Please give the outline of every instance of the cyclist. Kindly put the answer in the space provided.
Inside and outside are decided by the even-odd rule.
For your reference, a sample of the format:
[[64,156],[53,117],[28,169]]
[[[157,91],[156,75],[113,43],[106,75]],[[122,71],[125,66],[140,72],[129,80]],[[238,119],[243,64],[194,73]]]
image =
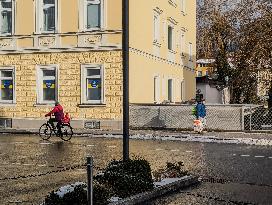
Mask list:
[[64,117],[63,107],[62,107],[58,101],[56,101],[55,104],[55,106],[52,111],[51,111],[45,115],[45,117],[50,116],[53,114],[54,114],[55,118],[51,118],[50,117],[49,122],[54,129],[54,122],[57,122],[57,125],[58,133],[60,133],[60,131],[62,120]]

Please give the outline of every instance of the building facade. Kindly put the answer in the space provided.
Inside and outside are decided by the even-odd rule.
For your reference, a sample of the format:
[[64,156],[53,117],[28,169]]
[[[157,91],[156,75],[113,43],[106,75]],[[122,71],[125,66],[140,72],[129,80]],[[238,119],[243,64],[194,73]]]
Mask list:
[[130,103],[154,103],[159,104],[164,102],[177,103],[189,100],[195,97],[195,93],[196,85],[195,80],[196,32],[196,0],[138,0],[136,1],[130,1],[130,93]]
[[[1,82],[0,103],[0,122],[2,126],[17,128],[38,128],[45,119],[44,115],[50,110],[57,100],[72,117],[72,126],[76,128],[95,127],[100,124],[100,128],[120,128],[122,119],[122,52],[121,48],[122,38],[122,0],[0,0],[0,78]],[[175,90],[179,86],[183,87],[184,99],[192,97],[191,91],[184,91],[187,87],[193,90],[195,85],[190,80],[186,83],[186,78],[190,79],[195,57],[195,22],[191,23],[192,29],[187,31],[188,27],[182,24],[191,17],[181,10],[180,1],[148,1],[140,0],[138,1],[130,1],[130,64],[131,68],[130,77],[130,102],[154,103],[152,96],[156,95],[159,103],[167,95],[167,91],[171,90],[172,102],[180,100],[181,91]],[[155,88],[146,89],[143,93],[143,82],[148,82],[147,87],[157,84],[156,75],[160,83],[158,90],[164,90],[164,94],[151,93]],[[181,47],[179,50],[181,34],[188,32],[188,43],[183,43],[190,47],[185,49],[182,57]],[[156,14],[162,19],[160,29],[152,25]],[[195,9],[187,1],[188,11]],[[151,45],[146,44],[146,39],[151,39]],[[145,13],[139,12],[140,8],[144,8]],[[149,21],[143,21],[142,17],[150,19]],[[152,26],[157,29],[154,35]],[[175,15],[169,15],[175,10]],[[147,74],[152,77],[145,78]],[[157,41],[153,39],[155,34]]]
[[198,59],[196,62],[196,67],[195,71],[196,77],[210,76],[214,71],[214,65],[215,59]]

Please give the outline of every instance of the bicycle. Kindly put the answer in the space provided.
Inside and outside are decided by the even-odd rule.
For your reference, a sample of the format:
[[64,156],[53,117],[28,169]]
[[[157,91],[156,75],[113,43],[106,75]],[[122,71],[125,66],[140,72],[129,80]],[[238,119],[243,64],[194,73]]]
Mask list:
[[[70,122],[62,122],[60,126],[60,132],[58,131],[57,126],[53,126],[49,123],[49,119],[47,122],[42,125],[41,126],[39,129],[39,136],[44,140],[48,140],[51,136],[53,132],[57,137],[60,137],[63,141],[68,141],[72,138],[73,134],[73,129],[70,124]],[[51,120],[51,115],[50,118]]]

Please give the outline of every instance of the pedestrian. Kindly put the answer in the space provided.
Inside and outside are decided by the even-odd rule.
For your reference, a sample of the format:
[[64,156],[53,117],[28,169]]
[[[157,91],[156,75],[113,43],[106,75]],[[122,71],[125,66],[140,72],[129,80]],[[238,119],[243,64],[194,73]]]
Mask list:
[[52,111],[51,111],[45,115],[45,117],[50,116],[53,114],[54,114],[55,118],[51,118],[50,117],[49,122],[54,129],[54,122],[57,122],[57,125],[58,133],[60,133],[60,129],[62,121],[62,120],[64,117],[63,107],[61,106],[59,102],[55,102],[55,106]]
[[205,99],[201,99],[203,100],[198,101],[196,107],[196,118],[201,121],[204,127],[206,126],[206,112]]

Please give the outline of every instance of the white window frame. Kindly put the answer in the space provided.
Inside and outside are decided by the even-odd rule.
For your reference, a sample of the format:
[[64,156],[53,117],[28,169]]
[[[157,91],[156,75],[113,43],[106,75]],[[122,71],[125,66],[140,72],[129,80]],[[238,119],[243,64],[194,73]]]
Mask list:
[[154,11],[153,20],[153,42],[155,43],[159,43],[160,41],[160,14],[156,11]]
[[185,101],[185,80],[182,80],[181,83],[181,101]]
[[180,40],[180,48],[181,56],[185,56],[185,48],[184,50],[185,46],[185,33],[182,29],[181,31]]
[[40,34],[41,33],[58,33],[59,29],[59,15],[60,17],[59,8],[59,0],[55,0],[55,30],[53,31],[45,31],[43,25],[43,0],[36,0],[36,33]]
[[[8,10],[12,12],[12,18],[11,33],[2,33],[2,31],[0,31],[0,36],[13,35],[15,34],[15,11],[16,5],[15,7],[16,1],[14,0],[0,0],[0,2],[3,1],[11,2],[12,7],[10,8],[12,9],[2,8],[0,3],[0,14],[4,11]],[[2,27],[2,23],[0,20],[0,28]]]
[[[104,28],[105,24],[105,16],[104,18],[105,12],[105,0],[79,0],[79,26],[80,31],[89,31],[102,30]],[[100,2],[100,9],[101,7],[100,16],[100,28],[87,28],[87,9],[88,1],[93,1],[94,4],[99,4]]]
[[13,99],[11,100],[2,100],[2,92],[0,92],[0,103],[3,104],[15,104],[16,102],[16,97],[15,97],[16,95],[15,90],[16,92],[15,85],[15,67],[11,66],[8,67],[0,67],[0,71],[1,72],[4,71],[12,71],[12,77],[3,77],[2,78],[1,73],[0,74],[0,84],[2,87],[2,83],[1,81],[3,80],[7,80],[12,79],[13,85]]
[[160,101],[160,78],[157,74],[155,77],[154,75],[154,101],[155,103],[159,103]]
[[[59,94],[59,83],[58,76],[59,76],[58,72],[59,70],[58,65],[37,65],[37,104],[54,104],[59,98],[58,94]],[[43,70],[55,70],[55,78],[51,77],[48,76],[46,79],[49,80],[55,79],[55,100],[50,101],[46,100],[43,100],[43,79],[44,81],[43,74]]]
[[181,11],[184,16],[186,12],[186,0],[180,0],[181,6]]
[[[84,64],[82,65],[81,66],[81,104],[105,104],[105,78],[104,80],[105,73],[104,75],[105,70],[103,65],[101,64]],[[87,69],[99,69],[100,71],[100,75],[94,76],[91,77],[96,78],[101,78],[101,99],[99,100],[87,100],[87,87],[86,83],[87,73]]]

